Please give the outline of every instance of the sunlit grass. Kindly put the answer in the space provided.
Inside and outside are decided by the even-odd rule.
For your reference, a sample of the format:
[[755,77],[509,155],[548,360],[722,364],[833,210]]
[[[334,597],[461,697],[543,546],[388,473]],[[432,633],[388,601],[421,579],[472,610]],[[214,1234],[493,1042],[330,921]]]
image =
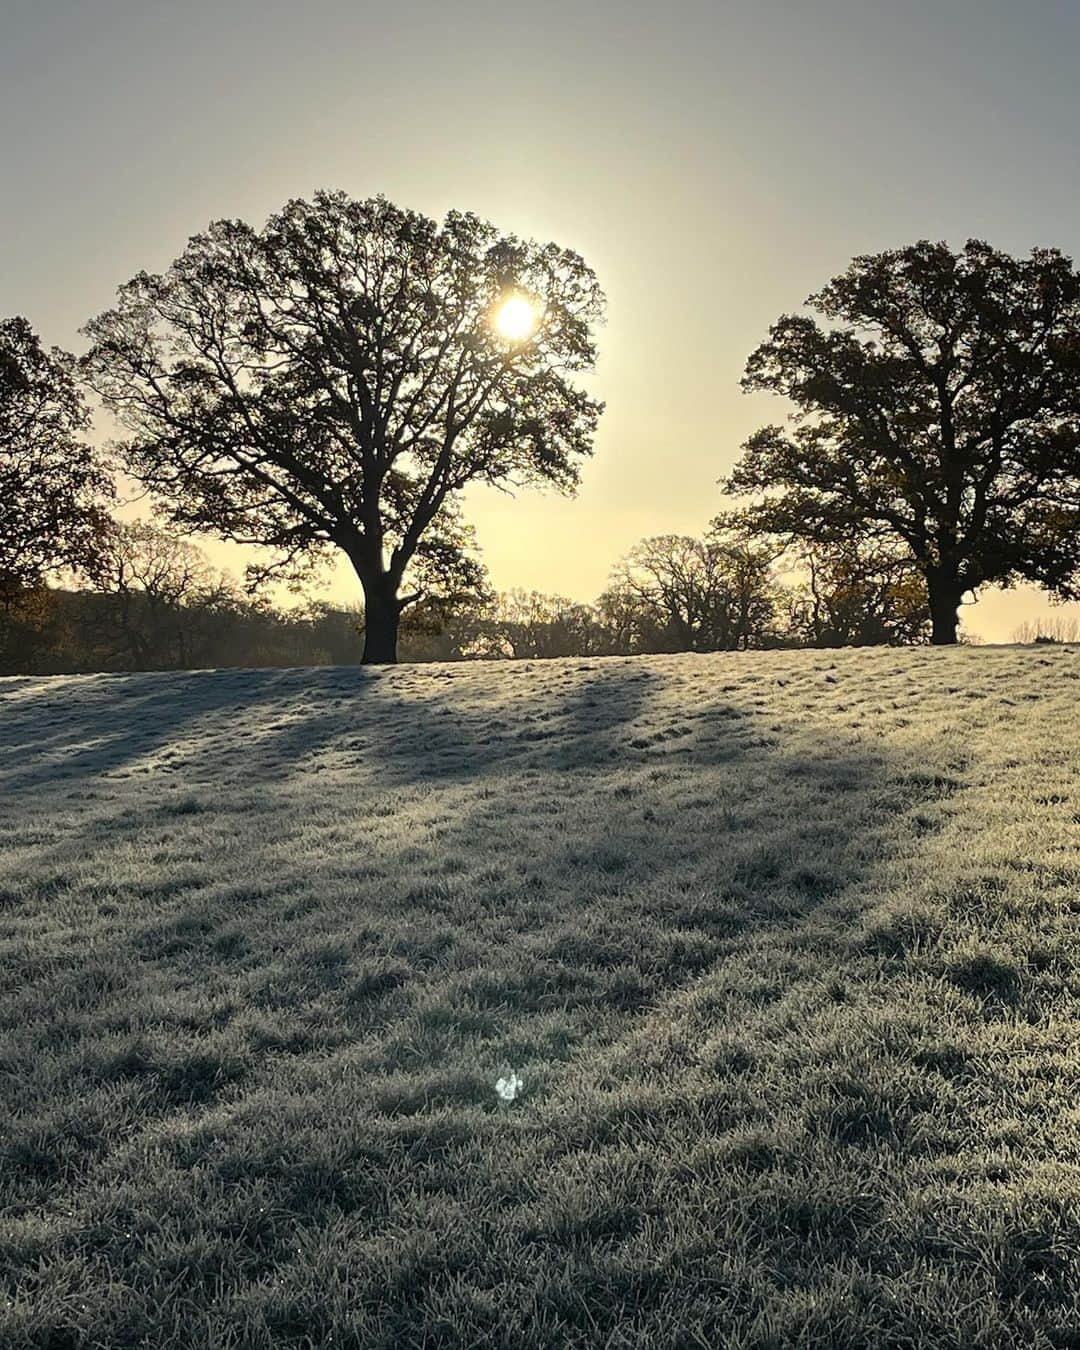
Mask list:
[[899,1346],[1072,1346],[1080,1319],[1076,908],[1080,868],[1076,649],[771,654],[399,669],[244,672],[0,682],[0,970],[0,1344],[16,1346]]

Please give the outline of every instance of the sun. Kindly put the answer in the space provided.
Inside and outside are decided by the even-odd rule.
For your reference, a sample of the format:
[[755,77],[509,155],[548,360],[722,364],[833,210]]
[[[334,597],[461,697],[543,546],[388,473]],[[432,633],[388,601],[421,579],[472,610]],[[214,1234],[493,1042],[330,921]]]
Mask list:
[[493,321],[495,329],[502,337],[512,341],[521,341],[533,335],[539,323],[540,317],[538,309],[530,300],[521,295],[511,295],[496,310]]

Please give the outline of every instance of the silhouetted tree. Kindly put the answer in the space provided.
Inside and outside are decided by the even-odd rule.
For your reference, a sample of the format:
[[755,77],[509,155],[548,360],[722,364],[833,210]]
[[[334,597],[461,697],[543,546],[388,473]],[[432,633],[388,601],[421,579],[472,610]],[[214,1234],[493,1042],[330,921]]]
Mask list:
[[483,627],[492,655],[505,655],[519,659],[542,659],[573,655],[596,655],[608,650],[608,639],[593,608],[559,596],[514,589],[499,595]]
[[741,514],[749,528],[827,546],[852,540],[900,542],[926,579],[934,643],[955,642],[962,596],[982,586],[1030,579],[1064,596],[1076,595],[1080,562],[1080,280],[1069,259],[1056,250],[1034,250],[1029,258],[1016,258],[973,240],[956,254],[944,244],[922,243],[861,258],[806,302],[829,322],[824,327],[811,317],[784,315],[749,360],[743,388],[782,394],[796,405],[789,429],[768,425],[746,443],[744,456],[724,485],[731,494],[768,494]]
[[47,353],[25,319],[17,317],[0,322],[0,604],[23,605],[20,591],[37,589],[45,576],[58,568],[81,568],[92,556],[106,518],[103,504],[113,492],[109,476],[82,437],[90,419],[73,374],[73,358],[55,348]]
[[94,587],[113,602],[102,610],[103,625],[122,645],[128,669],[189,668],[205,661],[215,627],[214,616],[218,611],[231,608],[239,598],[238,590],[226,575],[215,571],[199,548],[150,522],[114,523],[103,536],[100,552],[90,574]]
[[770,551],[760,545],[746,542],[733,535],[717,533],[704,540],[684,536],[666,535],[642,540],[615,569],[611,585],[598,604],[602,615],[617,637],[618,645],[626,644],[631,651],[699,651],[730,650],[764,645],[769,641],[776,601]]
[[929,629],[929,607],[924,578],[910,558],[882,546],[866,547],[852,542],[832,546],[814,545],[797,549],[795,560],[802,573],[802,580],[788,591],[789,635],[800,645],[823,647],[912,644],[926,639]]
[[623,655],[668,651],[672,649],[666,633],[666,623],[651,604],[644,604],[637,593],[621,585],[619,576],[614,574],[608,587],[596,600],[595,608],[607,642],[605,653]]
[[[602,408],[572,381],[595,361],[592,327],[601,316],[603,298],[591,271],[574,252],[504,236],[472,214],[449,213],[442,225],[379,198],[360,202],[339,193],[318,193],[312,201],[293,200],[260,231],[238,221],[219,221],[193,240],[164,276],[139,275],[121,289],[118,306],[90,322],[87,372],[95,388],[132,435],[123,448],[129,470],[168,505],[176,522],[277,549],[284,567],[337,547],[347,555],[364,589],[366,662],[395,661],[400,614],[406,605],[437,591],[449,572],[455,591],[475,568],[454,502],[467,483],[546,483],[572,491]],[[494,320],[509,300],[536,317],[507,336]],[[407,569],[412,591],[400,594]]]

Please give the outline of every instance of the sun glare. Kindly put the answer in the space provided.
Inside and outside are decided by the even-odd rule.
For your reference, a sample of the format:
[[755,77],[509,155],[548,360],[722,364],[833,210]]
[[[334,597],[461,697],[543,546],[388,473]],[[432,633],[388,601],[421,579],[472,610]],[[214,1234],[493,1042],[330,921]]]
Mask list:
[[521,341],[531,336],[536,330],[540,317],[536,306],[523,296],[513,295],[504,301],[497,310],[494,317],[494,327],[501,336],[512,341]]

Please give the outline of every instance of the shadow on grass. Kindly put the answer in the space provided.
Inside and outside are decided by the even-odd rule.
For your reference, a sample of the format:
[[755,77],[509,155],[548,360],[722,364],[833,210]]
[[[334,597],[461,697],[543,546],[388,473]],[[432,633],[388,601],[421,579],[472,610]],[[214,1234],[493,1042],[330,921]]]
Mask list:
[[[221,672],[177,681],[147,677],[97,724],[104,748],[75,757],[70,770],[87,781],[209,721],[222,738],[236,725],[223,716],[234,706],[257,707],[260,724],[244,751],[244,807],[231,815],[228,854],[202,856],[202,839],[228,801],[178,782],[182,794],[99,816],[92,831],[105,850],[157,823],[192,844],[181,867],[146,865],[136,875],[103,877],[101,890],[132,914],[125,935],[136,959],[188,972],[205,962],[215,971],[268,964],[267,989],[250,980],[251,997],[282,1007],[353,987],[395,994],[434,972],[497,969],[455,997],[505,1006],[509,1015],[593,1001],[631,1012],[714,961],[746,926],[797,916],[858,880],[896,846],[896,814],[921,797],[920,783],[897,779],[881,756],[827,743],[793,749],[745,711],[714,697],[700,707],[652,706],[656,680],[640,663],[601,664],[569,691],[559,687],[570,667],[558,662],[546,683],[528,681],[532,702],[477,699],[454,706],[441,696],[453,677],[423,679],[404,697],[392,681],[354,671]],[[77,836],[38,854],[34,892],[45,904],[64,890],[64,869],[86,846]],[[308,828],[313,811],[331,821],[325,832],[290,858],[290,842]],[[262,759],[282,765],[272,800],[258,794]],[[324,776],[301,772],[326,751],[346,758]],[[273,859],[265,857],[265,814],[282,838]],[[136,733],[122,728],[145,717],[147,700],[154,700],[154,724]],[[507,666],[503,693],[522,672]],[[258,855],[255,873],[242,860]]]
[[[729,1008],[769,1009],[818,957],[808,922],[828,903],[853,922],[882,864],[920,838],[911,816],[941,795],[938,778],[794,725],[781,732],[708,688],[675,702],[640,665],[602,665],[570,688],[562,662],[513,696],[511,668],[497,696],[469,682],[385,679],[348,672],[278,672],[194,696],[141,689],[125,707],[160,723],[126,740],[122,708],[106,712],[103,748],[75,762],[83,778],[117,769],[257,696],[262,699],[246,756],[248,787],[276,763],[275,794],[247,793],[225,836],[213,834],[227,791],[137,806],[122,838],[153,837],[138,868],[111,869],[109,821],[97,820],[82,946],[63,929],[30,954],[11,988],[10,1027],[34,1028],[18,1073],[0,1077],[12,1120],[1,1198],[23,1217],[3,1247],[31,1344],[61,1343],[72,1307],[91,1343],[526,1347],[715,1342],[733,1316],[749,1327],[770,1283],[812,1286],[803,1265],[820,1267],[821,1331],[860,1344],[869,1320],[844,1325],[842,1280],[883,1210],[865,1181],[827,1190],[801,1174],[785,1141],[761,1137],[761,1103],[746,1086],[763,1048],[728,1030]],[[808,1119],[829,1147],[885,1138],[897,1116],[857,1081],[846,1094],[831,1086]],[[684,1032],[670,1004],[717,978],[704,1029]],[[527,1087],[512,1116],[500,1107],[492,1084],[506,1066],[521,1070]],[[758,936],[784,933],[774,960],[752,955]],[[724,1193],[733,1223],[723,1232],[712,1208],[712,1193]],[[46,1211],[66,1215],[62,1235],[42,1234]],[[680,1090],[689,1073],[715,1077],[715,1088]],[[189,870],[183,888],[169,889],[179,856]],[[93,929],[105,896],[104,936]]]
[[121,770],[190,735],[208,737],[213,743],[234,724],[221,718],[258,709],[259,716],[272,716],[311,682],[332,690],[353,686],[353,692],[361,696],[368,684],[358,671],[311,669],[213,671],[92,676],[41,680],[31,691],[24,682],[0,681],[0,715],[3,719],[3,739],[0,743],[0,786],[17,790],[65,781],[67,787]]
[[[407,728],[400,700],[376,685],[362,694],[372,743],[364,754],[364,774],[336,807],[331,777],[283,778],[271,807],[280,842],[241,876],[226,857],[174,891],[153,873],[117,890],[132,910],[125,934],[137,962],[156,968],[167,982],[212,970],[216,982],[235,976],[244,1002],[278,1020],[269,1040],[308,1046],[303,1012],[330,1018],[346,1042],[357,1029],[409,1021],[371,1062],[381,1073],[430,1066],[468,1046],[490,1060],[530,1045],[525,1024],[564,1012],[576,1018],[575,1044],[615,1019],[646,1010],[724,957],[747,930],[795,922],[867,875],[905,841],[897,821],[927,798],[920,780],[892,771],[883,756],[830,743],[794,748],[727,702],[713,702],[695,723],[684,708],[651,709],[652,680],[633,666],[604,669],[564,697],[559,690],[515,720],[515,708],[459,710],[451,718],[436,700],[409,702]],[[289,763],[319,744],[339,746],[351,712],[308,713],[289,728],[265,733]],[[262,811],[237,818],[231,850],[238,859],[265,849]],[[182,838],[188,811],[166,805],[164,811]],[[338,810],[355,823],[343,830]]]
[[[649,675],[615,667],[598,680],[591,693],[559,707],[500,706],[454,709],[447,700],[454,674],[428,671],[419,676],[402,666],[389,675],[350,668],[203,672],[90,677],[42,682],[32,690],[23,682],[0,682],[3,739],[0,743],[0,787],[13,790],[62,785],[71,790],[101,777],[149,771],[146,763],[167,747],[172,763],[153,765],[155,780],[193,767],[199,777],[213,777],[237,762],[248,782],[285,780],[325,752],[337,753],[346,767],[377,767],[387,783],[414,783],[483,772],[494,764],[544,752],[551,741],[571,736],[594,755],[601,740],[640,712]],[[527,671],[507,666],[499,683],[507,690]],[[540,687],[545,693],[558,691],[556,680]]]

